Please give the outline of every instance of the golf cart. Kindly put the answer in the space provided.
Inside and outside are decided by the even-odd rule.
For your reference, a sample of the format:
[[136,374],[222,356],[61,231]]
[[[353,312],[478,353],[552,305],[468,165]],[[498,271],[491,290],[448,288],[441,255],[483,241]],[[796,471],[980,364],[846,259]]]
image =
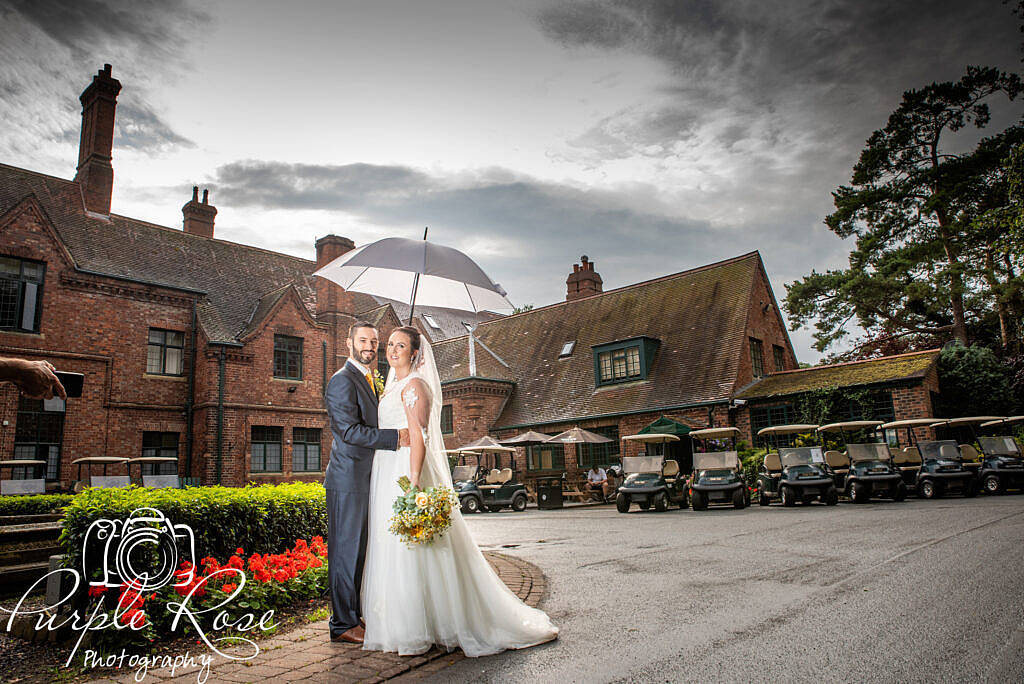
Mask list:
[[980,428],[987,428],[992,432],[996,432],[996,436],[979,436],[977,440],[981,449],[981,468],[979,474],[981,490],[989,494],[1004,493],[1011,488],[1024,489],[1024,456],[1019,445],[1012,436],[1008,435],[1008,427],[1014,423],[1024,422],[1024,416],[1014,416],[981,424]]
[[892,456],[886,443],[878,442],[847,443],[846,435],[867,432],[876,433],[882,421],[847,421],[820,426],[818,434],[836,432],[846,449],[846,453],[833,450],[825,451],[825,461],[832,473],[836,487],[855,503],[865,503],[873,497],[891,498],[896,501],[903,501],[907,494],[907,488],[900,473],[892,462]]
[[[739,429],[734,427],[702,429],[690,432],[689,436],[695,441],[695,446],[704,448],[693,453],[694,468],[690,482],[690,499],[693,511],[706,510],[711,503],[730,504],[738,510],[750,505],[750,492],[743,479],[736,444],[737,437],[740,433]],[[708,447],[715,448],[710,442],[717,442],[726,446],[728,450],[707,451]]]
[[770,445],[764,460],[758,480],[760,506],[768,506],[773,499],[780,499],[785,507],[793,507],[798,500],[807,505],[816,498],[830,506],[838,503],[838,495],[832,475],[826,468],[822,446],[777,447],[781,437],[801,433],[815,433],[818,425],[795,424],[765,427],[757,433]]
[[916,490],[919,496],[929,499],[939,497],[950,491],[958,491],[966,497],[975,497],[978,492],[978,484],[975,474],[964,468],[959,448],[955,440],[932,440],[930,441],[919,441],[917,445],[922,461],[917,477]]
[[[463,463],[465,455],[476,455],[478,465],[465,465],[461,463],[453,471],[452,478],[463,511],[470,513],[480,512],[482,508],[492,512],[500,511],[506,506],[519,513],[527,508],[527,489],[515,475],[514,449],[502,446],[489,437],[485,437],[457,450]],[[502,454],[509,454],[509,467],[503,467]]]
[[[625,479],[618,489],[616,500],[616,507],[619,513],[627,513],[632,503],[637,503],[642,510],[647,510],[653,505],[656,511],[666,511],[670,503],[683,508],[688,508],[687,484],[685,477],[681,476],[678,462],[674,460],[666,460],[663,455],[628,456],[622,458],[622,469]],[[653,444],[663,444],[680,439],[674,435],[654,433],[633,435],[622,437],[623,441],[638,441]]]
[[[915,430],[921,428],[930,428],[935,422],[935,418],[917,418],[892,421],[881,425],[880,429],[887,431],[892,430],[896,439],[896,445],[889,448],[895,468],[900,474],[908,491],[918,493],[918,479],[922,465],[921,453],[917,445],[917,438]],[[906,439],[901,439],[901,430],[905,431]]]

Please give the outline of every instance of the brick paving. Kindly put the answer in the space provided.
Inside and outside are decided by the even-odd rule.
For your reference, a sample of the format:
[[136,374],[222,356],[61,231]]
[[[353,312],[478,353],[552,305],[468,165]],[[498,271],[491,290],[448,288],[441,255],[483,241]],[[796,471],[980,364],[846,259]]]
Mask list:
[[[216,657],[213,661],[208,683],[225,682],[241,683],[256,682],[363,682],[372,683],[386,681],[404,682],[419,681],[464,658],[461,651],[447,652],[437,647],[420,656],[401,656],[391,653],[364,651],[357,645],[329,642],[327,621],[323,620],[259,642],[260,654],[254,659],[242,662]],[[491,552],[485,552],[485,556],[500,577],[512,591],[529,605],[537,607],[546,592],[546,580],[539,568],[523,560]],[[166,670],[151,670],[145,679],[163,684],[195,684],[198,667],[176,670],[173,679]],[[132,672],[95,680],[88,684],[124,683],[134,681]]]

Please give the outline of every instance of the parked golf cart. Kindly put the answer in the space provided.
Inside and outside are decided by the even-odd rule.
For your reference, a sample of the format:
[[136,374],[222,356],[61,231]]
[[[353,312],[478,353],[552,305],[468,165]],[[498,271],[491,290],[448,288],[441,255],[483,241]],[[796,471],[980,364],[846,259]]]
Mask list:
[[979,429],[994,433],[994,435],[978,436],[977,440],[981,449],[981,468],[979,474],[981,491],[990,494],[1000,494],[1012,489],[1024,490],[1024,456],[1019,445],[1009,433],[1011,425],[1024,422],[1024,416],[1014,416],[982,423]]
[[780,499],[785,507],[792,507],[799,501],[808,504],[817,498],[827,505],[835,505],[838,501],[838,495],[832,475],[825,466],[822,446],[778,447],[780,439],[789,435],[807,433],[815,434],[818,425],[795,424],[766,427],[757,433],[769,447],[758,478],[759,504],[766,507],[775,499]]
[[979,491],[977,479],[974,473],[964,468],[959,448],[955,440],[923,440],[916,443],[921,459],[921,464],[917,474],[915,490],[920,497],[928,499],[940,497],[951,492],[958,492],[967,497],[975,497]]
[[[475,455],[478,460],[478,466],[462,465],[455,467],[460,479],[456,482],[456,473],[453,471],[453,478],[463,511],[469,513],[479,512],[482,508],[495,513],[507,506],[518,512],[525,511],[527,504],[527,491],[524,484],[519,481],[515,473],[515,449],[502,446],[490,437],[486,436],[456,450],[463,457],[467,455]],[[503,467],[503,455],[507,455],[509,459],[508,467]]]
[[739,429],[734,427],[699,429],[688,433],[695,443],[695,450],[693,456],[694,467],[690,482],[690,500],[693,511],[706,510],[710,504],[730,504],[738,510],[750,505],[749,489],[743,479],[736,444],[737,437],[740,433]]
[[899,472],[908,491],[916,494],[918,490],[918,478],[920,474],[922,465],[922,457],[918,445],[916,430],[930,428],[935,422],[935,418],[916,418],[914,419],[903,419],[886,423],[880,426],[881,430],[892,431],[896,438],[896,446],[889,447],[895,469]]
[[[670,459],[666,460],[663,455],[628,456],[622,458],[622,471],[625,478],[616,495],[616,507],[619,513],[627,513],[632,503],[637,503],[642,510],[647,510],[653,505],[656,511],[666,511],[670,503],[686,509],[689,505],[686,479],[680,472],[678,462]],[[676,436],[667,434],[641,434],[622,437],[623,441],[638,441],[650,444],[663,444],[680,439]]]
[[855,438],[866,433],[876,434],[883,421],[846,421],[821,426],[818,430],[819,434],[835,433],[846,451],[828,450],[824,455],[826,464],[832,473],[836,488],[855,503],[865,503],[873,497],[890,498],[896,501],[903,501],[907,494],[907,488],[903,481],[902,476],[893,463],[888,445],[880,441],[847,441],[848,436]]

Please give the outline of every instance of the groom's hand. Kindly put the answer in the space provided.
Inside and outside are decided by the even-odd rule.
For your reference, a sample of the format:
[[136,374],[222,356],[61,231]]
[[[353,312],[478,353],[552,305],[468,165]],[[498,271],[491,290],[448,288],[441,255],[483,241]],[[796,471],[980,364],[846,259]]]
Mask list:
[[406,447],[410,446],[409,432],[407,428],[403,428],[399,430],[399,447]]

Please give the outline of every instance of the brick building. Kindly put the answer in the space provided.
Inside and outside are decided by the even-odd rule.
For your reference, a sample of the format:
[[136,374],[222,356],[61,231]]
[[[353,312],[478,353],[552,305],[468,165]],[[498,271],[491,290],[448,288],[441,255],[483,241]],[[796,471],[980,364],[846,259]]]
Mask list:
[[[173,455],[178,458],[177,473],[195,482],[232,484],[322,479],[331,440],[322,398],[327,379],[345,362],[347,328],[355,319],[367,319],[379,326],[383,337],[404,321],[407,305],[350,291],[311,275],[315,269],[355,247],[350,239],[331,235],[316,240],[314,261],[215,238],[216,207],[196,188],[184,206],[181,229],[161,226],[111,213],[113,133],[119,84],[107,64],[81,95],[83,124],[77,173],[71,181],[0,164],[0,355],[49,360],[60,369],[86,375],[82,398],[47,402],[22,399],[11,384],[0,385],[0,459],[41,458],[46,461],[47,489],[68,489],[78,477],[72,460],[85,456]],[[434,342],[466,331],[466,325],[494,317],[456,310],[418,307],[415,323]],[[0,478],[28,476],[27,468],[2,468]],[[126,474],[122,464],[110,474]]]

